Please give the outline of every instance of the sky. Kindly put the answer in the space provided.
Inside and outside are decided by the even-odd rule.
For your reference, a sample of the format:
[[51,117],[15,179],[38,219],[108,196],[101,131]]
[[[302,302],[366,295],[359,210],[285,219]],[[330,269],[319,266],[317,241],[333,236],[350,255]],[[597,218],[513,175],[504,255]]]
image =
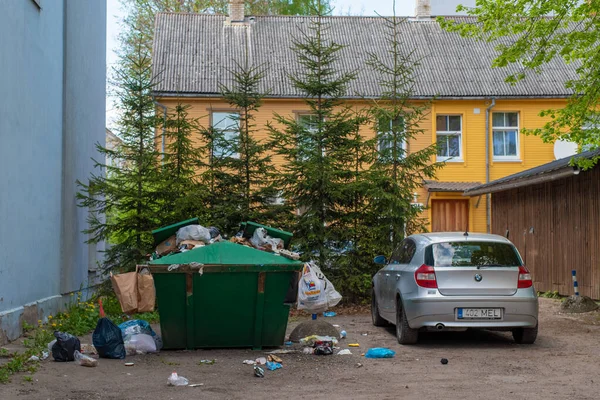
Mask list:
[[[118,57],[115,52],[118,48],[118,38],[121,28],[121,22],[125,15],[119,0],[107,0],[107,67],[108,77],[110,77]],[[335,15],[345,14],[360,15],[392,15],[393,11],[393,0],[371,0],[367,1],[359,0],[332,0]],[[107,108],[106,124],[108,128],[114,130],[117,113],[114,107],[115,98],[109,94],[107,97],[106,110]],[[402,16],[414,15],[415,0],[396,0],[396,14]]]

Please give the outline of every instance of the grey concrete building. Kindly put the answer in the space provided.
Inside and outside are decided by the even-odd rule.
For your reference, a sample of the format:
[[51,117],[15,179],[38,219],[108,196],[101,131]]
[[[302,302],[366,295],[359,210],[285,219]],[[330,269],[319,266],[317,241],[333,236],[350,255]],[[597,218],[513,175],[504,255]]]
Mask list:
[[87,210],[76,206],[77,178],[85,182],[93,168],[91,157],[97,155],[94,144],[105,140],[106,36],[106,0],[10,0],[0,2],[0,183],[0,344],[19,337],[24,320],[33,325],[59,310],[72,292],[87,288],[94,283],[99,247],[86,245],[87,236],[81,233],[86,227]]

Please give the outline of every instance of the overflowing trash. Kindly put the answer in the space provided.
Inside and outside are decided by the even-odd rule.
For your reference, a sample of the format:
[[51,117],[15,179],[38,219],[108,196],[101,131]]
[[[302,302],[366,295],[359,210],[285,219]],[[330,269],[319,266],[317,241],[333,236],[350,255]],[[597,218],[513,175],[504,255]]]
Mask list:
[[52,355],[55,361],[63,362],[74,361],[75,359],[74,357],[75,351],[81,351],[81,346],[80,342],[78,338],[70,334],[62,332],[57,331],[53,333],[56,339],[56,340],[52,342],[50,347]]
[[98,360],[91,357],[83,354],[80,352],[76,350],[74,353],[74,358],[79,364],[79,365],[87,367],[96,367],[98,364]]
[[124,359],[126,355],[126,352],[122,335],[121,329],[105,316],[101,301],[99,302],[100,310],[100,318],[92,335],[92,342],[98,353],[101,358]]
[[386,348],[370,348],[365,355],[366,358],[392,358],[395,356],[395,352],[393,350]]
[[168,381],[167,380],[169,386],[187,386],[189,383],[188,379],[184,377],[180,376],[175,371],[169,376]]

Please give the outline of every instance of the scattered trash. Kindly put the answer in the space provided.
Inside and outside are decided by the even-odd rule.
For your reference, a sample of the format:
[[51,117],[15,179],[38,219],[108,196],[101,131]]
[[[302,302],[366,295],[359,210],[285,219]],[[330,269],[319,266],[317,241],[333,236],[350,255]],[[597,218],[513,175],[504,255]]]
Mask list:
[[272,362],[281,363],[283,362],[282,359],[274,355],[270,355],[267,357],[268,361]]
[[394,351],[387,348],[372,348],[367,351],[367,352],[365,356],[367,358],[392,358],[396,355]]
[[293,342],[289,341],[288,341],[284,343],[286,346],[292,346],[293,344]]
[[340,327],[340,325],[334,324],[331,326],[338,328]]
[[333,342],[329,340],[322,340],[324,341],[319,341],[315,342],[314,349],[314,354],[317,355],[329,355],[333,354]]
[[55,361],[65,362],[70,361],[74,361],[74,351],[81,351],[80,342],[78,338],[70,334],[57,331],[53,333],[57,340],[53,344],[51,349],[52,355]]
[[127,362],[123,365],[130,367],[128,366],[133,366],[136,365],[132,362]]
[[319,313],[338,304],[342,297],[335,289],[331,283],[314,263],[310,262],[305,264],[302,271],[302,277],[298,285],[298,310],[306,310],[313,313]]
[[96,349],[93,345],[89,344],[81,344],[81,353],[86,354],[97,355],[98,353]]
[[92,342],[98,353],[101,358],[124,359],[126,355],[121,329],[105,316],[101,300],[99,302],[101,319],[99,319],[92,336]]
[[364,366],[362,365],[364,364],[358,363],[356,364],[356,368],[360,368]]
[[347,337],[347,332],[344,330],[343,329],[340,333],[340,338],[342,338],[342,339]]
[[156,252],[159,256],[163,256],[168,255],[168,254],[177,250],[176,235],[173,235],[165,240],[159,244],[158,245],[155,250]]
[[279,249],[279,254],[284,257],[290,259],[295,260],[299,260],[300,258],[300,254],[295,252],[290,251],[285,249]]
[[48,352],[51,354],[52,353],[52,349],[53,345],[58,341],[55,339],[54,340],[49,343],[48,342],[47,349],[48,347]]
[[188,379],[184,377],[178,376],[177,372],[173,372],[168,379],[168,385],[171,386],[187,386],[189,383]]
[[27,360],[30,361],[40,361],[40,358],[37,356],[33,355]]
[[41,360],[46,360],[49,356],[49,352],[43,351],[42,354]]
[[366,333],[364,333],[360,335],[364,336],[368,336],[368,334]]
[[265,374],[265,373],[264,369],[258,366],[254,366],[254,374],[255,376],[260,378],[264,378]]
[[336,354],[339,355],[352,355],[351,351],[348,349],[343,349],[345,350],[341,350]]
[[306,347],[303,349],[303,353],[306,354],[314,354],[314,349],[310,347]]
[[284,248],[284,241],[279,238],[274,238],[268,235],[265,228],[259,227],[254,232],[252,236],[249,240],[252,245],[256,248],[260,250],[265,250],[275,252]]
[[359,343],[352,343],[347,345],[350,347],[360,347]]
[[324,312],[323,315],[325,317],[335,317],[337,314],[336,313],[332,311],[327,311],[329,312]]
[[216,363],[216,359],[209,360],[205,359],[198,361],[198,365],[212,365]]
[[244,359],[243,364],[250,365],[256,365],[256,361],[252,360],[245,360]]
[[[133,335],[144,334],[151,336],[155,343],[155,351],[159,351],[163,347],[163,343],[161,337],[156,334],[148,322],[144,320],[130,320],[120,324],[118,327],[121,329],[123,339],[125,344],[130,341]],[[151,350],[146,352],[152,352]]]
[[76,350],[74,353],[74,358],[79,364],[79,365],[87,367],[96,367],[98,364],[98,360],[95,359],[89,356],[83,354]]
[[200,225],[189,225],[179,229],[176,234],[176,244],[178,247],[180,243],[186,240],[202,241],[206,244],[209,244],[211,240],[211,235],[210,230]]
[[198,383],[200,384],[191,384],[187,386],[189,387],[199,387],[205,385],[202,383]]
[[441,364],[445,365],[448,364],[448,359],[444,358],[441,359]]
[[282,364],[277,362],[270,362],[270,361],[266,363],[266,367],[271,371],[273,371],[277,369],[281,369],[282,368]]
[[263,365],[267,363],[267,359],[264,357],[260,357],[255,360],[256,364],[261,365]]
[[330,336],[326,336],[312,335],[304,338],[300,339],[300,343],[307,346],[314,346],[316,342],[321,341],[328,341],[332,342],[333,345],[337,345],[338,342],[337,338]]
[[141,333],[143,334],[136,334],[128,336],[127,340],[124,341],[124,345],[126,350],[127,355],[131,355],[151,353],[157,353],[156,343],[150,335]]

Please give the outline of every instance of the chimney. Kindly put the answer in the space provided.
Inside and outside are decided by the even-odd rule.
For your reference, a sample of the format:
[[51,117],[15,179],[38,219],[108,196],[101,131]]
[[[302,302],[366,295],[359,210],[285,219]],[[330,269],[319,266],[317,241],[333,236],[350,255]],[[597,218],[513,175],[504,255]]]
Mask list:
[[229,0],[228,9],[229,16],[228,18],[229,22],[233,23],[240,22],[244,22],[245,15],[244,14],[244,0]]
[[416,0],[415,15],[416,19],[425,18],[430,18],[431,16],[431,7],[430,0]]

